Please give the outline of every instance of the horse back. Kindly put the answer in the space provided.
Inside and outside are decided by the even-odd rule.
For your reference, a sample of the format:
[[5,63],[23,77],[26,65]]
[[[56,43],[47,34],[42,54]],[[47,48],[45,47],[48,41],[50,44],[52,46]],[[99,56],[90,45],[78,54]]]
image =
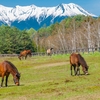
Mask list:
[[24,56],[28,54],[31,54],[31,50],[25,50],[21,52],[20,55]]
[[25,50],[21,52],[20,55],[24,55],[22,56],[26,55],[27,51]]
[[4,71],[3,63],[0,63],[0,76],[1,78],[2,74]]

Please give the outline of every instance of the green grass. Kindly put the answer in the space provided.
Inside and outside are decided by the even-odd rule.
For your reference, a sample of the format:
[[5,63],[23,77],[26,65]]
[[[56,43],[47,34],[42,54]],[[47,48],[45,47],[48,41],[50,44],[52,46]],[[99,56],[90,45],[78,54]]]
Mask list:
[[[8,87],[6,87],[0,88],[0,100],[100,100],[100,54],[99,52],[95,52],[97,53],[82,54],[86,61],[89,66],[89,75],[71,76],[70,74],[69,55],[70,54],[58,55],[53,55],[52,57],[44,56],[35,56],[26,60],[24,60],[20,61],[17,57],[11,58],[0,58],[1,62],[5,60],[8,60],[12,62],[18,69],[21,74],[20,85],[21,86],[15,86],[15,85],[12,78],[13,78],[12,75],[9,76]],[[83,73],[82,70],[81,73]]]

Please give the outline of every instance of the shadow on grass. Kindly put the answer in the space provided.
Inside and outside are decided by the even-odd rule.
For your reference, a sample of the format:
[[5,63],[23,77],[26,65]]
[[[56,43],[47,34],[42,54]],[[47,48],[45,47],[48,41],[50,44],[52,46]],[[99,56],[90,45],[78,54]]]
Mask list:
[[26,85],[22,84],[18,86],[14,85],[8,85],[7,87],[11,88],[9,87],[15,87],[16,86],[17,87],[24,86]]
[[70,82],[74,82],[74,81],[66,79],[65,82],[66,83]]
[[70,75],[73,76],[87,76],[91,74],[81,74],[79,75]]

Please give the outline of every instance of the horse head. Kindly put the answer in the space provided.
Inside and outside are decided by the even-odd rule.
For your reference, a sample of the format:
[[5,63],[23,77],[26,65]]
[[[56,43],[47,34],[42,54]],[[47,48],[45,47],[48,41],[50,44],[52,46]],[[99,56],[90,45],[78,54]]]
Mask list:
[[89,66],[85,66],[83,71],[85,75],[88,75],[89,74],[88,71]]
[[21,60],[21,58],[19,54],[18,58]]
[[31,50],[27,50],[27,56],[28,54],[31,58],[32,54]]
[[14,82],[18,87],[20,84],[19,82],[20,78],[20,74],[18,73],[16,73],[13,80],[14,80]]
[[51,51],[53,48],[50,48]]

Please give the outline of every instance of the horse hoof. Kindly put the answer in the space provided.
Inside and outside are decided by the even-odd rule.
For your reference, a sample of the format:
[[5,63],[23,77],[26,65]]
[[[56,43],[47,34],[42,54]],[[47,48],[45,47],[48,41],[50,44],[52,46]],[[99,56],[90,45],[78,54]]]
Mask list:
[[19,86],[19,83],[16,83],[16,86]]
[[85,75],[89,75],[87,72]]

